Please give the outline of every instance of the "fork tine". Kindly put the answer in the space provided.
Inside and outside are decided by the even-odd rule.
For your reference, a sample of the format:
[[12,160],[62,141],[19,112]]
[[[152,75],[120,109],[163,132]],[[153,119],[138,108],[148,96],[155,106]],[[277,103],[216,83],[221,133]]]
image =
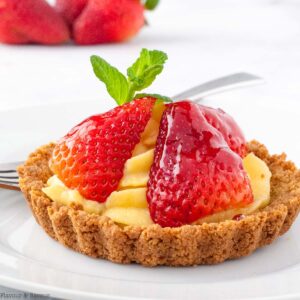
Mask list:
[[12,180],[14,181],[7,180],[4,180],[0,179],[0,184],[3,183],[1,184],[13,185],[17,185],[20,183],[17,181]]
[[12,173],[16,173],[18,171],[14,170],[0,170],[0,174]]
[[0,179],[19,179],[19,177],[17,176],[4,176],[0,175]]

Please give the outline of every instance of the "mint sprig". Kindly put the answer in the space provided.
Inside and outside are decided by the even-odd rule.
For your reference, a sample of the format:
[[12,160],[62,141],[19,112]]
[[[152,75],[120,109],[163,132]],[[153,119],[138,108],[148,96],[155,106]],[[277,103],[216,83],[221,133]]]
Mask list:
[[142,96],[137,95],[159,96],[158,99],[169,102],[171,99],[167,97],[156,94],[136,94],[137,91],[141,91],[150,86],[157,76],[162,72],[164,64],[168,57],[163,51],[142,49],[139,57],[132,66],[127,69],[127,78],[116,68],[112,66],[102,58],[95,55],[91,56],[91,62],[95,74],[101,82],[102,81],[106,86],[107,90],[110,95],[117,103],[119,105],[130,102],[132,100]]

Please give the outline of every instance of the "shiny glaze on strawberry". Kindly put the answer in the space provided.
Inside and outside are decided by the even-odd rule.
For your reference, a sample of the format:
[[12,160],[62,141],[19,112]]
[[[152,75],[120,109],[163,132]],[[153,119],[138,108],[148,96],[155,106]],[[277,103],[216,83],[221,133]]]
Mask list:
[[224,210],[246,206],[252,202],[253,198],[249,180],[243,168],[241,157],[230,149],[222,133],[209,123],[206,118],[204,108],[194,103],[184,101],[168,105],[162,117],[159,134],[156,145],[154,162],[151,168],[147,194],[147,198],[151,216],[154,222],[164,227],[168,226],[173,227],[191,223],[202,217]]
[[231,150],[237,153],[243,158],[247,153],[246,145],[246,141],[244,136],[240,128],[232,117],[225,112],[221,109],[216,109],[201,105],[199,105],[208,123],[209,123],[219,131],[221,132],[224,138]]

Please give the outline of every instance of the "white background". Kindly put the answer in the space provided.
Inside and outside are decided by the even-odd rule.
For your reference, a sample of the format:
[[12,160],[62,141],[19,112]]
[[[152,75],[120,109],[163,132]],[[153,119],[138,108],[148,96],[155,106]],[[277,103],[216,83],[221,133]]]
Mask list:
[[[114,105],[101,83],[93,76],[88,58],[92,54],[97,54],[103,57],[124,71],[135,58],[142,47],[162,50],[168,53],[169,60],[163,73],[149,91],[171,96],[187,88],[209,79],[238,71],[247,71],[265,77],[267,85],[232,92],[216,96],[217,105],[222,107],[232,101],[240,104],[240,110],[244,111],[253,104],[254,100],[265,104],[270,107],[281,105],[283,115],[278,115],[277,124],[272,125],[268,113],[263,116],[265,125],[272,136],[277,135],[279,143],[273,149],[284,150],[286,142],[298,138],[299,121],[292,122],[290,127],[283,131],[272,130],[289,120],[289,113],[284,108],[285,102],[295,110],[300,110],[300,1],[294,0],[206,0],[161,0],[161,4],[156,11],[147,15],[150,25],[141,32],[138,37],[125,44],[84,47],[77,47],[71,44],[57,47],[33,46],[0,46],[0,112],[10,109],[34,105],[42,105],[65,102],[99,100],[99,112]],[[298,161],[298,150],[294,152],[290,144],[288,153],[293,159]],[[256,113],[248,117],[251,122],[256,122]],[[0,145],[0,158],[8,158],[7,153],[1,153]],[[239,114],[234,117],[239,121]]]
[[[296,0],[222,0],[201,1],[197,0],[163,0],[157,10],[147,16],[150,26],[144,29],[138,37],[126,44],[85,47],[77,47],[70,45],[56,47],[28,46],[11,47],[7,46],[0,46],[0,61],[1,109],[37,104],[66,101],[82,101],[99,99],[99,108],[104,101],[111,101],[102,85],[98,83],[91,71],[89,60],[90,54],[99,54],[123,70],[133,61],[142,47],[161,49],[169,53],[169,61],[164,72],[152,87],[151,91],[172,95],[186,88],[208,79],[240,70],[245,70],[259,74],[268,80],[269,85],[262,88],[256,93],[257,97],[279,99],[283,101],[286,98],[298,100],[300,93],[299,74],[300,76],[300,2]],[[246,92],[241,100],[245,102]]]

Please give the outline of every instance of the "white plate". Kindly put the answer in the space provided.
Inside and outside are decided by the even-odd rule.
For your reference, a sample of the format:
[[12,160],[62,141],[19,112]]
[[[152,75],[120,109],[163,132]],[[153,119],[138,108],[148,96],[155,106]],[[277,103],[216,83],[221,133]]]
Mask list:
[[[251,256],[214,266],[204,266],[185,268],[171,268],[167,267],[145,268],[138,265],[118,265],[107,261],[92,259],[67,249],[47,236],[36,223],[20,193],[0,190],[0,284],[36,293],[49,294],[56,297],[72,299],[220,299],[295,299],[300,297],[300,243],[299,238],[300,220],[297,221],[289,232],[270,246],[257,251]],[[100,110],[98,103],[88,102],[83,105],[76,103],[71,106],[66,104],[27,108],[12,111],[0,112],[0,130],[1,146],[0,161],[18,160],[22,159],[37,146],[57,138],[82,119]],[[299,164],[300,141],[296,138],[300,115],[299,104],[291,102],[278,103],[254,100],[246,109],[236,100],[224,102],[221,106],[235,117],[249,138],[255,137],[268,145],[272,151],[280,152],[284,149],[291,158]],[[209,102],[213,106],[217,106],[217,102]]]

